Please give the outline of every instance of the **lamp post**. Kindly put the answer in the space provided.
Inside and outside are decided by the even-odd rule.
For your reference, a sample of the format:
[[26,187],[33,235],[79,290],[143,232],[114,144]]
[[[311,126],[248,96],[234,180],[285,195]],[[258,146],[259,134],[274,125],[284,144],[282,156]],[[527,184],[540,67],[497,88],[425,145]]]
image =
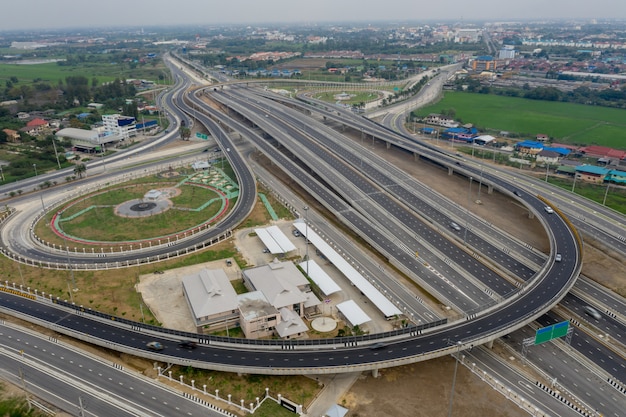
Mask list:
[[610,185],[610,182],[607,182],[607,185],[603,200],[603,206],[607,205],[606,204],[606,201]]
[[454,396],[457,371],[459,361],[459,357],[462,344],[462,342],[458,341],[456,345],[457,347],[457,351],[455,364],[453,378],[452,386],[451,390],[448,417],[451,417],[452,413]]
[[102,138],[98,137],[98,142],[100,149],[101,159],[103,167],[103,171],[106,171],[106,166],[104,156],[104,145],[101,141],[101,139]]
[[307,260],[306,267],[306,272],[307,278],[309,275],[309,264],[308,243],[308,212],[309,208],[308,206],[304,206],[303,208],[305,212],[305,240],[306,250],[305,248],[306,254],[306,262]]
[[55,141],[55,137],[53,136],[52,140],[53,148],[55,153],[55,157],[57,161],[58,168],[61,169],[61,166],[56,147]]
[[37,170],[36,163],[33,163],[33,167],[35,172],[35,177],[38,175]]
[[464,235],[464,245],[466,245],[467,239],[467,231],[469,224],[469,212],[471,196],[471,188],[473,177],[470,177],[468,195],[467,207],[466,218],[466,225]]
[[576,179],[577,175],[576,172],[574,175],[574,179],[571,192],[574,193],[576,183]]
[[70,273],[71,283],[72,281],[72,287],[70,293],[71,298],[73,303],[73,297],[72,292],[77,291],[74,275],[73,269],[71,263],[69,249],[68,242],[65,236],[64,237],[64,238],[66,249],[67,260]]

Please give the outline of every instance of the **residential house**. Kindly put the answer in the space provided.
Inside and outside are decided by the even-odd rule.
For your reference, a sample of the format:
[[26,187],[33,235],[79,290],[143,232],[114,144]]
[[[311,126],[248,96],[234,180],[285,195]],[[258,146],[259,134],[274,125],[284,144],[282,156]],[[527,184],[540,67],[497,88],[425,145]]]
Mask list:
[[542,162],[548,164],[557,164],[559,161],[561,156],[562,155],[557,152],[551,150],[547,150],[545,149],[536,154],[536,161],[538,162]]
[[3,132],[6,134],[8,143],[9,142],[18,142],[20,139],[21,138],[19,132],[11,129],[3,129]]
[[626,184],[626,172],[617,170],[610,170],[606,176],[605,177],[605,182],[609,182],[622,185]]
[[459,124],[449,117],[440,114],[436,114],[432,113],[427,116],[424,120],[425,123],[450,128],[455,128],[459,126]]
[[592,165],[581,165],[576,167],[576,172],[575,179],[580,181],[600,184],[603,183],[610,170],[605,168]]
[[526,140],[518,143],[515,146],[516,150],[521,154],[533,156],[537,155],[540,152],[544,149],[544,145],[540,142]]
[[32,136],[37,136],[41,134],[46,132],[49,127],[49,123],[44,120],[39,118],[35,118],[27,123],[26,127],[21,129],[26,133]]

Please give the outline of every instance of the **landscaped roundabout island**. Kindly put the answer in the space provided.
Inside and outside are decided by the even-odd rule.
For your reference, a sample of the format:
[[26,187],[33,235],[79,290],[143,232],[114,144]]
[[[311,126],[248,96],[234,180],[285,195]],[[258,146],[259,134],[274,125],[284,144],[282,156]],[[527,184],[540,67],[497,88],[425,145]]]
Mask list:
[[65,248],[72,252],[93,253],[107,253],[141,249],[180,240],[206,229],[220,221],[234,205],[239,191],[237,184],[221,170],[213,169],[204,171],[171,170],[95,191],[56,207],[39,220],[34,229],[38,239],[49,246]]

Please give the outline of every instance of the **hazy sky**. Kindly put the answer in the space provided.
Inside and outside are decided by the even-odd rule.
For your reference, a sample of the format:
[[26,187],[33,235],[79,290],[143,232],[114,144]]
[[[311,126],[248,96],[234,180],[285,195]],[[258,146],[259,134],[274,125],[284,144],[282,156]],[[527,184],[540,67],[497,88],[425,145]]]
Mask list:
[[289,0],[109,0],[102,1],[84,0],[4,0],[1,8],[3,17],[0,24],[0,31],[20,29],[127,26],[177,25],[184,24],[257,23],[359,21],[424,21],[433,19],[450,21],[534,19],[577,18],[589,19],[598,18],[626,19],[626,1],[620,0],[431,0],[315,0],[311,1]]

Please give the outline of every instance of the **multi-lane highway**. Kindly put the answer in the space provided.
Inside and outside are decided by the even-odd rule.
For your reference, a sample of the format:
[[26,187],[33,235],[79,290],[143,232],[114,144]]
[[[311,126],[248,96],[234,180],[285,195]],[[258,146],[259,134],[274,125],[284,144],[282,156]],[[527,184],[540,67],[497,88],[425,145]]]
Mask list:
[[[193,364],[200,367],[239,369],[263,373],[341,372],[347,369],[373,369],[383,366],[410,362],[447,354],[450,349],[450,342],[469,346],[486,342],[528,322],[540,315],[563,296],[577,274],[580,264],[580,250],[575,236],[558,215],[547,215],[543,210],[544,203],[527,196],[527,203],[550,228],[556,250],[566,254],[566,262],[556,263],[549,261],[546,268],[519,291],[511,294],[507,303],[496,304],[489,310],[467,317],[468,320],[433,329],[408,328],[396,336],[397,341],[390,341],[389,348],[372,353],[366,345],[373,337],[352,340],[305,342],[291,341],[259,342],[245,341],[220,340],[209,337],[198,338],[209,345],[192,353],[193,358],[177,357],[179,352],[164,351],[163,355],[169,354],[167,360],[172,362],[192,360]],[[348,222],[367,238],[374,240],[385,253],[392,254],[397,264],[413,266],[419,259],[412,253],[408,253],[399,239],[391,239],[379,226],[375,226],[360,211],[367,207],[382,213],[376,206],[385,206],[386,202],[378,200],[376,204],[362,202],[359,210],[353,209],[327,188],[312,180],[307,172],[291,165],[285,156],[256,135],[249,135],[255,144],[280,165],[298,173],[301,183],[325,204],[333,204],[332,209],[346,218],[351,216]],[[145,351],[145,338],[138,338],[132,326],[121,328],[110,323],[90,320],[89,315],[68,318],[65,309],[57,312],[56,306],[48,305],[43,316],[28,301],[14,302],[14,295],[2,294],[7,300],[6,309],[10,304],[27,316],[32,315],[41,320],[45,317],[57,317],[56,324],[58,331],[76,332],[89,327],[88,337],[82,331],[80,337],[99,343],[109,343],[114,338],[117,348],[151,357],[166,358]],[[178,104],[189,113],[197,112],[196,116],[213,134],[237,172],[246,171],[246,166],[227,137],[205,113],[211,111],[194,95],[186,95]],[[356,176],[350,183],[359,185],[361,191],[351,186],[350,191],[356,192],[350,202],[376,197],[376,190],[364,188],[369,184]],[[399,214],[396,222],[400,236],[407,236]],[[331,155],[310,154],[312,160],[321,161]],[[172,341],[155,333],[155,338],[161,338],[167,347]],[[384,224],[386,215],[380,214],[377,223]],[[274,348],[266,351],[258,350],[264,345]],[[242,189],[251,186],[240,179]],[[286,346],[299,352],[284,351]],[[347,179],[349,174],[345,170],[341,175]],[[223,346],[230,347],[225,356]],[[484,179],[497,183],[486,175]],[[331,184],[334,179],[327,177]],[[181,103],[188,100],[190,104]]]
[[132,372],[124,371],[122,367],[85,354],[67,344],[61,343],[57,339],[41,336],[18,327],[2,324],[0,328],[0,355],[3,365],[0,373],[1,377],[25,388],[39,398],[62,409],[75,411],[75,415],[92,416],[171,416],[174,411],[179,415],[198,416],[223,416],[223,414],[199,403],[191,401],[175,390],[168,389],[152,380]]
[[[516,256],[505,256],[493,245],[511,244],[507,236],[470,217],[466,225],[461,221],[463,240],[452,232],[452,239],[490,259],[498,259],[498,274],[483,276],[480,263],[439,234],[450,237],[449,222],[459,211],[453,204],[424,189],[414,192],[420,186],[358,147],[345,147],[320,125],[297,117],[286,110],[259,103],[250,97],[237,102],[227,88],[224,93],[210,92],[231,101],[227,104],[272,137],[268,141],[244,123],[216,113],[194,95],[185,95],[185,74],[180,74],[181,86],[174,94],[164,96],[171,113],[179,106],[192,115],[210,131],[238,173],[249,169],[230,138],[215,121],[228,125],[290,175],[313,196],[383,253],[390,254],[389,261],[404,268],[420,268],[419,279],[427,280],[428,272],[421,269],[420,260],[428,259],[437,269],[462,282],[465,297],[451,290],[450,285],[432,285],[433,292],[466,315],[465,322],[456,322],[434,328],[412,327],[388,334],[338,340],[253,342],[175,333],[134,323],[113,323],[108,315],[96,319],[70,306],[59,307],[47,299],[37,302],[0,291],[3,311],[17,313],[54,329],[97,344],[155,359],[207,368],[260,373],[327,373],[371,369],[423,360],[487,342],[538,318],[564,295],[580,269],[580,246],[561,216],[544,212],[545,202],[535,198],[509,176],[480,171],[473,163],[427,146],[418,146],[413,141],[354,117],[330,110],[326,116],[361,131],[361,135],[405,148],[475,180],[480,175],[481,181],[515,198],[513,190],[521,191],[520,198],[547,228],[552,248],[550,256],[546,256],[529,248],[515,247]],[[202,345],[196,352],[178,352],[176,340],[196,336]],[[152,340],[162,341],[167,348],[160,354],[147,351],[144,344]],[[620,332],[620,321],[606,322],[606,333]],[[368,348],[380,337],[385,337],[385,347],[374,351]],[[566,262],[555,263],[553,255],[559,251]],[[619,374],[620,368],[608,364],[606,371]],[[463,265],[463,274],[458,274],[458,267],[450,268],[450,262]],[[385,200],[397,200],[403,203],[394,208]],[[510,291],[512,282],[524,289]],[[422,223],[425,218],[435,226],[428,228]],[[245,189],[255,183],[248,183],[240,178]],[[310,112],[324,112],[322,108],[310,108]],[[575,299],[575,312],[583,302]],[[472,304],[477,306],[478,315],[472,311]],[[488,288],[493,295],[476,288]],[[280,143],[283,150],[277,150],[275,143]],[[184,113],[174,116],[182,120]],[[57,261],[66,262],[64,255]],[[314,177],[324,177],[322,183]],[[294,164],[293,155],[300,159]],[[418,249],[421,256],[413,256]]]

